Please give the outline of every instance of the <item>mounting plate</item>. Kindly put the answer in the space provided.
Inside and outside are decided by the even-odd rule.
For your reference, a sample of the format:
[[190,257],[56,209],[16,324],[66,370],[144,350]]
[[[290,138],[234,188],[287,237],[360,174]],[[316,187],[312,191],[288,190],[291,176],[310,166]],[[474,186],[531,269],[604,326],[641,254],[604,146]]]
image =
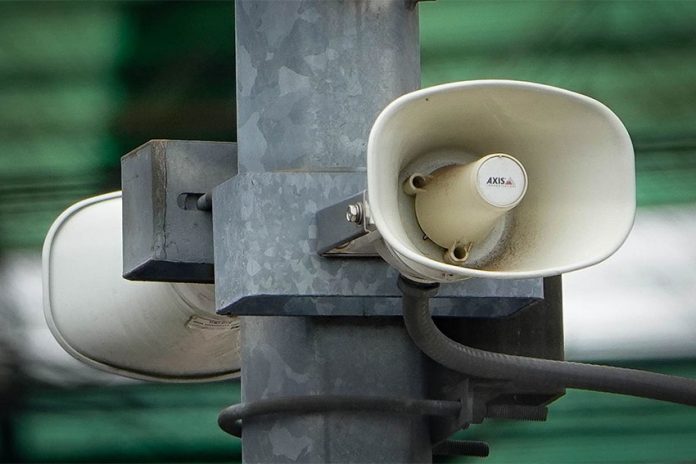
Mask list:
[[[319,226],[316,213],[339,203],[365,189],[366,176],[364,170],[337,172],[249,172],[237,175],[215,188],[213,198],[213,222],[215,241],[215,272],[217,285],[216,304],[219,313],[240,315],[365,316],[397,316],[401,314],[401,293],[396,285],[398,272],[381,259],[372,257],[326,258],[319,254]],[[507,316],[544,297],[542,278],[520,280],[472,279],[443,286],[431,305],[434,315],[445,316],[493,318]],[[338,214],[336,221],[345,221],[345,214]],[[335,240],[328,238],[325,243],[329,246]],[[333,235],[340,238],[341,232]]]
[[236,174],[237,170],[237,143],[220,142],[166,140],[151,140],[121,158],[123,202],[123,277],[130,280],[214,283],[212,221],[210,211],[199,210],[196,203],[199,197],[211,192],[213,188]]

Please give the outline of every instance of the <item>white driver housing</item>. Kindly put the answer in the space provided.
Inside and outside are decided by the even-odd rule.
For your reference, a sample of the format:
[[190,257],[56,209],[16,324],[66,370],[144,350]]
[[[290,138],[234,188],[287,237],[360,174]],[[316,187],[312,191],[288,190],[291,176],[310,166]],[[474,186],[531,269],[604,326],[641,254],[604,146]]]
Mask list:
[[445,166],[436,170],[429,175],[415,174],[409,176],[404,187],[406,193],[415,196],[415,212],[419,225],[427,238],[444,249],[444,261],[456,265],[463,265],[467,260],[472,247],[486,238],[503,215],[520,203],[527,189],[527,175],[521,163],[508,154],[491,154],[471,163]]

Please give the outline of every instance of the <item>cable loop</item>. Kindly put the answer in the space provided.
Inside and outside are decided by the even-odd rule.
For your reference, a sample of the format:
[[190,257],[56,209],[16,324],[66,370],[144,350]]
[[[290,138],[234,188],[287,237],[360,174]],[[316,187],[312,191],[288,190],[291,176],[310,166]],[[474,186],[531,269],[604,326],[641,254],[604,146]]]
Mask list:
[[218,417],[218,425],[226,432],[240,438],[242,434],[242,420],[257,416],[275,414],[308,414],[339,411],[348,412],[380,412],[393,414],[439,416],[444,417],[457,417],[461,409],[461,403],[456,401],[399,398],[372,396],[342,395],[318,395],[316,396],[296,396],[258,400],[250,403],[242,403],[231,406],[223,410]]

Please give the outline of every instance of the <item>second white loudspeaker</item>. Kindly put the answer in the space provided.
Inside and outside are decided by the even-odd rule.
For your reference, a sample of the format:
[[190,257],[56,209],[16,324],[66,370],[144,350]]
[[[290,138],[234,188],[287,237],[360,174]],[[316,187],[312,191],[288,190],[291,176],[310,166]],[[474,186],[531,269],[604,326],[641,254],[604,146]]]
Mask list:
[[239,318],[215,315],[214,285],[159,282],[137,282],[122,278],[122,250],[121,191],[81,201],[67,209],[53,224],[46,238],[43,251],[44,311],[49,328],[60,345],[71,355],[84,363],[109,372],[138,379],[177,382],[209,381],[238,376],[240,372]]

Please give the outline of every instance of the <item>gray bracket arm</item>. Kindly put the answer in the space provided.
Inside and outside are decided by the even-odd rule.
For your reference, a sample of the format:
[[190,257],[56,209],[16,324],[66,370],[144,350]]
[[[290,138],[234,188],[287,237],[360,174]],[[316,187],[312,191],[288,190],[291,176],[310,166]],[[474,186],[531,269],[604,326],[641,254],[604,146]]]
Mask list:
[[359,193],[326,208],[319,210],[316,215],[317,227],[317,252],[324,257],[379,257],[372,245],[374,240],[379,238],[379,234],[370,220],[366,195],[366,190]]
[[234,176],[237,171],[237,144],[228,142],[184,141],[178,140],[151,140],[127,154],[121,159],[123,200],[123,276],[130,280],[214,283],[213,234],[211,212],[206,209],[203,201],[215,186]]

